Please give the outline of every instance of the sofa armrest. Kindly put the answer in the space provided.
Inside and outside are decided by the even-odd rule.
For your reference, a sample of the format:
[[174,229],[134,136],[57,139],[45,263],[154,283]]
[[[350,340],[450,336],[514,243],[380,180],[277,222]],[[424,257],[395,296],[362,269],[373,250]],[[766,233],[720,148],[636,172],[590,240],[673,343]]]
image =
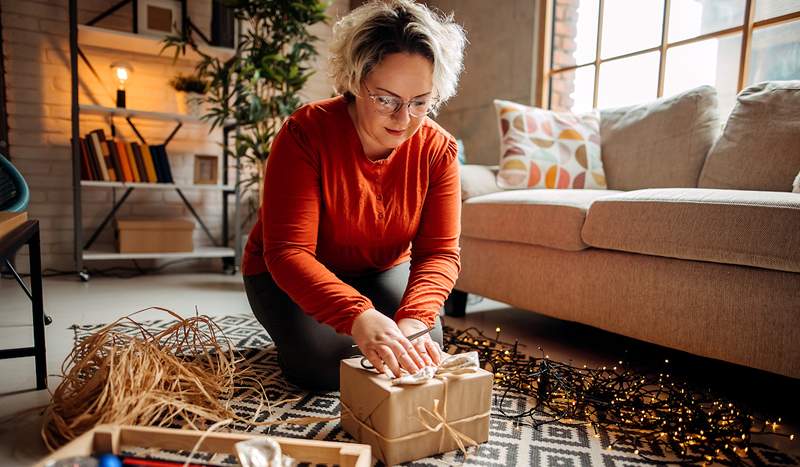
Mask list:
[[461,189],[462,202],[470,198],[486,194],[502,191],[496,184],[496,175],[498,168],[497,166],[489,166],[473,164],[465,164],[460,167]]

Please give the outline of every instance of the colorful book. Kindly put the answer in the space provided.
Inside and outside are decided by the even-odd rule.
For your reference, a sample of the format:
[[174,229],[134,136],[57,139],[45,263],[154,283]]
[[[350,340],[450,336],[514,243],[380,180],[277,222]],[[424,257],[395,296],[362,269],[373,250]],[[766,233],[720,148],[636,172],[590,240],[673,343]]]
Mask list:
[[142,174],[138,165],[133,148],[131,142],[125,142],[124,144],[133,176],[135,182],[142,182],[146,181],[142,178]]
[[93,152],[102,176],[100,180],[107,181],[111,181],[110,175],[108,169],[104,155],[99,138],[97,132],[91,132],[88,136],[91,140]]
[[141,146],[142,158],[145,165],[149,181],[149,182],[153,183],[157,183],[159,181],[155,167],[152,154],[150,151],[149,146],[145,144]]
[[109,171],[109,175],[112,172],[111,167],[113,167],[114,181],[118,181],[122,182],[126,181],[125,174],[121,167],[119,157],[114,140],[106,140],[104,145],[102,145],[103,149],[107,150],[109,157],[110,162]]
[[135,160],[140,177],[141,181],[145,183],[150,182],[144,162],[142,155],[141,148],[137,142],[130,143],[130,148]]
[[81,180],[85,180],[89,181],[94,179],[91,172],[91,168],[89,164],[88,156],[86,147],[86,143],[84,138],[79,138],[78,147],[80,155],[81,165]]
[[160,165],[162,175],[165,183],[174,183],[171,172],[171,169],[167,153],[166,152],[165,145],[161,144],[155,146],[151,146],[151,152],[155,148],[157,155],[157,159]]
[[101,171],[96,157],[94,153],[94,146],[90,137],[88,136],[85,138],[83,138],[84,143],[87,153],[91,170],[92,176],[93,176],[92,180],[101,181],[103,180],[102,172]]
[[119,139],[115,139],[113,143],[114,143],[115,147],[115,151],[118,155],[119,163],[123,171],[124,175],[124,180],[127,182],[136,182],[135,178],[133,175],[133,171],[130,166],[129,159],[124,142]]

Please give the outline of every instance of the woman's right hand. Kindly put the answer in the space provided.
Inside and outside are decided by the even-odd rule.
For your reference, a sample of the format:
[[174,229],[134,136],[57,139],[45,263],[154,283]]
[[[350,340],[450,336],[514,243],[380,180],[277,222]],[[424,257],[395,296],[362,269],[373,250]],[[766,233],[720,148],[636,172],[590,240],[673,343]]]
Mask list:
[[400,367],[413,374],[425,366],[424,361],[410,342],[402,333],[395,321],[374,309],[369,309],[358,316],[353,323],[351,330],[351,335],[362,353],[375,368],[381,373],[385,373],[385,367],[389,368],[395,377],[401,376]]

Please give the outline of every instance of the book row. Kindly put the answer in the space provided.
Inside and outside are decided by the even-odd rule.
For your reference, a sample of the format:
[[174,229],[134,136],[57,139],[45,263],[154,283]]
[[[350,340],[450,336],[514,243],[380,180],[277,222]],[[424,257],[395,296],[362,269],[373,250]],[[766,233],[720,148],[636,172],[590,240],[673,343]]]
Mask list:
[[90,132],[80,140],[81,164],[81,180],[100,181],[153,183],[174,183],[168,156],[164,145],[141,145],[137,142],[130,142],[115,138],[107,139],[102,128]]

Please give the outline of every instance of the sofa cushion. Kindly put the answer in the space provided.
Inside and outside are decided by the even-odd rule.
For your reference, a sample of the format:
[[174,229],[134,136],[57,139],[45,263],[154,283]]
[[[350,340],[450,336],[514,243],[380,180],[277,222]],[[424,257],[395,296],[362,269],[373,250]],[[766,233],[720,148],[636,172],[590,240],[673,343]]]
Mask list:
[[475,238],[522,243],[573,251],[584,249],[588,247],[581,239],[581,231],[587,211],[593,201],[617,192],[605,190],[519,190],[494,193],[470,198],[462,206],[462,235]]
[[503,190],[496,185],[496,179],[497,167],[474,164],[464,164],[459,167],[460,172],[461,192],[461,199],[464,201],[473,197],[496,192]]
[[710,151],[699,181],[699,188],[723,188],[747,190],[791,191],[793,180],[800,168],[800,81],[778,81],[755,84],[743,90],[737,98],[737,102],[727,121],[723,133]]
[[509,189],[545,188],[554,189],[606,189],[606,183],[600,151],[599,115],[596,110],[578,115],[567,112],[555,112],[501,100],[494,100],[499,122],[501,145],[500,169],[497,178],[498,187]]
[[599,248],[684,259],[750,266],[783,271],[800,272],[800,195],[789,193],[704,189],[651,189],[612,195],[596,201],[589,211],[582,233],[582,239],[586,244]]
[[719,121],[717,109],[717,91],[711,86],[702,86],[677,95],[634,106],[602,110],[600,123],[603,163],[609,189],[624,190],[669,187],[695,187],[707,154],[719,131]]

